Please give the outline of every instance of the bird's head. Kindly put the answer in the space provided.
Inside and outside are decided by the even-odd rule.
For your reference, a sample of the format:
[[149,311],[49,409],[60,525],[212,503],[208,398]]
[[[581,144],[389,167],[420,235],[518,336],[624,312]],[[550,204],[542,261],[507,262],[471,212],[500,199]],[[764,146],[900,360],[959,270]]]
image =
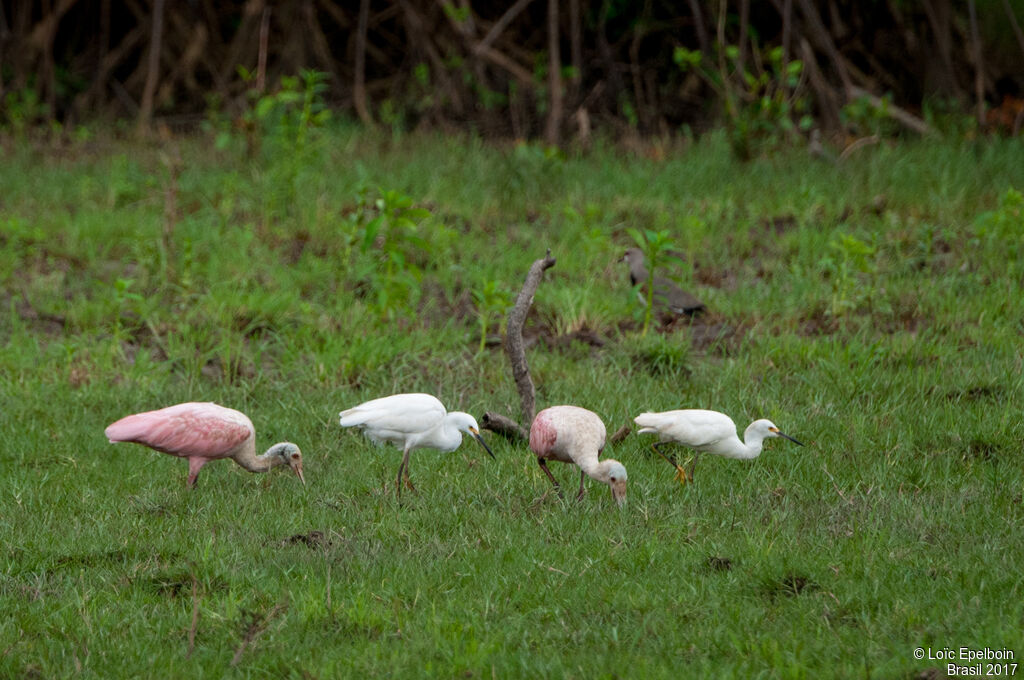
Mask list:
[[613,499],[621,508],[626,502],[627,474],[625,467],[620,463],[612,459],[608,459],[602,462],[603,476],[610,487]]
[[648,275],[645,263],[645,257],[643,252],[638,248],[629,248],[619,261],[627,263],[630,269],[630,278],[632,285],[636,285],[646,280]]
[[780,431],[770,420],[764,419],[754,421],[747,429],[748,433],[752,430],[764,438],[782,437],[802,446],[803,444],[792,437]]
[[618,261],[629,263],[631,266],[636,265],[643,265],[645,262],[645,257],[642,251],[638,248],[630,248],[625,251],[623,257]]
[[302,483],[305,484],[302,466],[302,457],[301,452],[298,446],[289,442],[283,442],[274,445],[270,451],[270,455],[279,457],[283,463],[292,469],[299,478]]
[[480,435],[480,429],[476,420],[472,415],[462,412],[453,412],[448,414],[449,421],[459,430],[467,433],[477,440],[489,455],[494,459],[494,454]]

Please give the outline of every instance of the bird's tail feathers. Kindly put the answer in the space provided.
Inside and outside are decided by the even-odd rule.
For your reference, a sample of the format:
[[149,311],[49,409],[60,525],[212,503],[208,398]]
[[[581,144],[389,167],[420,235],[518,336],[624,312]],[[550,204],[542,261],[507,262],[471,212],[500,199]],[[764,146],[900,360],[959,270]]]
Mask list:
[[357,426],[365,424],[371,414],[357,408],[354,408],[339,412],[340,422],[341,427],[348,427]]
[[140,437],[144,436],[149,423],[148,414],[133,414],[125,417],[113,423],[106,428],[104,432],[105,435],[111,443],[136,441]]
[[663,420],[662,415],[657,413],[646,412],[641,414],[634,418],[634,422],[642,428],[637,433],[657,433],[659,428],[662,424]]

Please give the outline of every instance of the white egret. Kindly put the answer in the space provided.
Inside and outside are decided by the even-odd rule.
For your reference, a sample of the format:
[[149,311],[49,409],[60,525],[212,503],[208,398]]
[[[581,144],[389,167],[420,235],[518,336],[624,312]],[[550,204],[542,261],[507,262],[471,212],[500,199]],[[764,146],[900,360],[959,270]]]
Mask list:
[[378,444],[390,442],[403,449],[403,458],[399,468],[396,486],[400,497],[403,476],[410,489],[415,490],[408,476],[409,457],[412,450],[419,448],[431,448],[444,452],[454,451],[462,444],[462,432],[467,432],[478,441],[493,459],[493,453],[481,437],[477,421],[470,414],[462,412],[448,412],[440,401],[431,395],[419,393],[393,395],[368,401],[340,412],[340,424],[344,427],[359,427],[366,437]]
[[[743,442],[738,438],[735,424],[729,416],[715,411],[696,409],[686,409],[662,412],[644,413],[633,419],[639,427],[638,434],[653,433],[659,435],[660,441],[652,445],[653,449],[677,469],[676,477],[681,483],[692,482],[697,459],[701,453],[705,452],[729,458],[750,460],[758,457],[762,450],[764,439],[782,437],[802,446],[801,442],[782,432],[768,419],[755,420],[745,429]],[[689,473],[672,458],[666,455],[660,448],[664,443],[679,443],[696,451]]]

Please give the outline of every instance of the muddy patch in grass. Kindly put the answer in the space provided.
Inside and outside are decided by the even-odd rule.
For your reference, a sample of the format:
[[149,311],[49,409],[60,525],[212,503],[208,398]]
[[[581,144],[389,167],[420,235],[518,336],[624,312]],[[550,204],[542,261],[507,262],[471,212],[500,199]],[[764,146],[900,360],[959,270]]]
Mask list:
[[973,460],[977,461],[994,462],[998,461],[1002,456],[1003,448],[1000,444],[983,438],[975,438],[967,443],[962,453],[962,458],[966,461]]
[[333,544],[323,531],[317,530],[312,530],[308,532],[295,534],[277,542],[277,545],[282,548],[290,546],[304,546],[313,549],[321,549],[328,548]]
[[969,402],[982,401],[986,401],[1000,399],[1004,396],[1006,390],[1003,386],[996,384],[990,384],[986,385],[976,385],[961,389],[947,391],[944,396],[947,400],[956,402],[965,401]]
[[139,579],[135,582],[144,589],[164,597],[175,599],[183,597],[188,598],[192,596],[194,587],[197,594],[201,594],[213,592],[224,592],[228,590],[228,582],[217,576],[210,578],[198,578],[192,572],[177,570],[157,574],[143,579]]
[[58,557],[54,560],[52,571],[83,568],[88,569],[125,563],[134,557],[123,550],[111,550],[96,552],[71,554]]
[[796,597],[805,593],[815,590],[819,587],[815,582],[805,575],[790,572],[779,579],[765,582],[762,588],[763,594],[770,600],[774,601],[782,597]]
[[839,331],[840,327],[840,323],[836,317],[823,308],[811,309],[799,319],[798,334],[805,337],[818,337],[832,335]]

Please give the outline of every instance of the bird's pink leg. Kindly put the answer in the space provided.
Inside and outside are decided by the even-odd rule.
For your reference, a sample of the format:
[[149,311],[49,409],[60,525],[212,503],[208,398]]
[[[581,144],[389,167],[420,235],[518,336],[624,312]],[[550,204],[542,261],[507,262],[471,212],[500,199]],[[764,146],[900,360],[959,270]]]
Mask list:
[[209,459],[197,456],[188,457],[189,471],[187,482],[189,488],[194,488],[196,484],[198,475],[200,470],[209,460]]
[[585,493],[584,486],[585,473],[581,469],[580,485],[579,490],[577,496],[577,501],[582,499]]
[[558,482],[547,467],[545,459],[538,457],[537,459],[538,463],[542,469],[549,478],[553,484],[560,498],[562,497],[562,493]]

